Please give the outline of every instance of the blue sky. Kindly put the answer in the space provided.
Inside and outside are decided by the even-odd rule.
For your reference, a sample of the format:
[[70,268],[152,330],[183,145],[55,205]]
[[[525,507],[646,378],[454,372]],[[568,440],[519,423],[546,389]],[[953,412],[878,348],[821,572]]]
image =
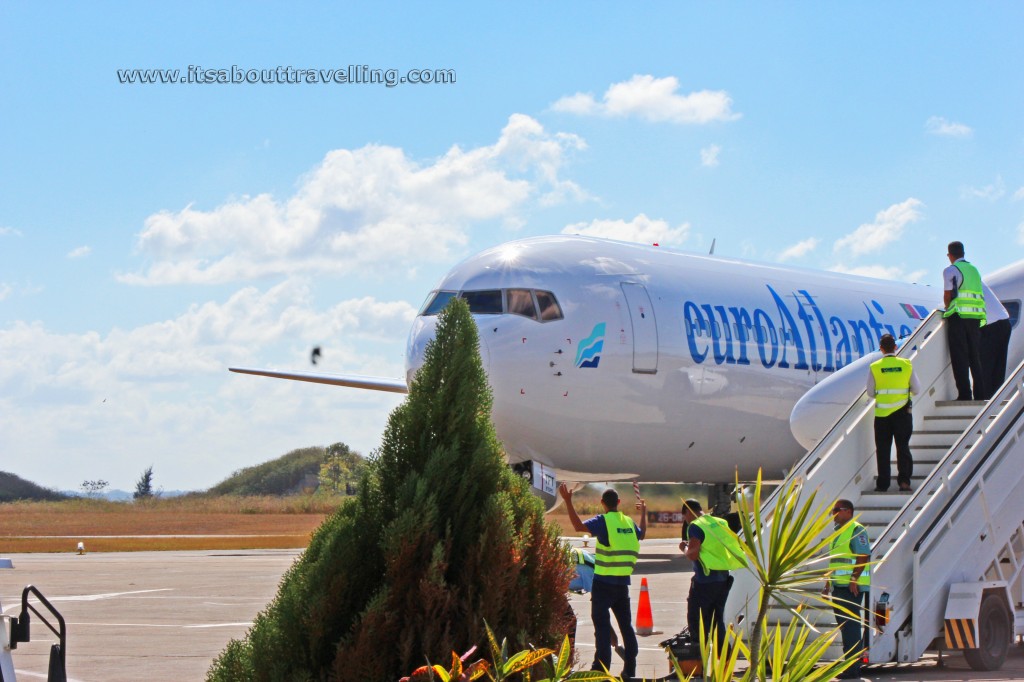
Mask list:
[[[180,3],[164,8],[127,4],[0,4],[0,468],[45,485],[69,489],[96,477],[127,489],[150,464],[158,487],[196,489],[297,447],[343,441],[367,455],[378,443],[393,396],[230,375],[229,364],[308,369],[310,348],[323,347],[323,370],[401,377],[406,332],[426,293],[453,264],[476,251],[518,237],[570,230],[705,252],[715,239],[717,254],[938,284],[947,241],[960,238],[984,273],[1014,262],[1024,249],[1024,4],[942,2],[852,5],[701,3],[487,3],[361,6]],[[451,69],[455,84],[120,84],[118,69],[346,69],[350,65],[382,69]]]

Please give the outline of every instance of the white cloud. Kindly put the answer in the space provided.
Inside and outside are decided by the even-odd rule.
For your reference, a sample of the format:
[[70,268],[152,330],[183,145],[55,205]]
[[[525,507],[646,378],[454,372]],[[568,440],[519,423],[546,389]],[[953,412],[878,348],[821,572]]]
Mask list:
[[847,252],[855,256],[876,251],[901,237],[907,225],[921,219],[919,208],[923,206],[922,202],[912,197],[905,201],[891,206],[877,213],[873,223],[863,224],[851,233],[835,241],[834,252]]
[[91,254],[92,250],[90,246],[81,246],[74,249],[68,253],[66,257],[69,259],[76,259],[83,258]]
[[564,97],[555,102],[551,107],[556,111],[580,115],[590,115],[601,113],[601,107],[595,100],[592,94],[584,93],[576,93],[576,94]]
[[701,124],[717,121],[728,121],[737,119],[741,116],[731,111],[732,100],[726,91],[714,91],[704,90],[683,94],[678,93],[680,85],[677,77],[656,78],[651,75],[634,75],[630,80],[613,84],[608,88],[599,103],[590,93],[579,93],[559,99],[552,106],[552,110],[580,115],[599,115],[611,117],[638,117],[651,122],[666,122],[680,124]]
[[701,164],[708,167],[714,167],[719,165],[718,157],[721,149],[719,145],[712,144],[712,145],[700,150]]
[[146,271],[119,275],[119,281],[135,284],[220,283],[276,274],[313,273],[347,273],[370,270],[382,263],[418,264],[424,261],[451,261],[451,252],[466,245],[471,226],[487,220],[510,221],[530,202],[545,204],[586,197],[578,185],[559,176],[569,151],[586,147],[584,141],[575,135],[547,133],[536,120],[516,113],[509,120],[496,144],[465,151],[456,146],[430,164],[420,164],[408,158],[402,149],[377,145],[329,152],[319,166],[302,178],[294,196],[282,202],[267,194],[243,197],[206,212],[189,205],[177,212],[164,211],[147,217],[136,247],[151,261]]
[[22,233],[14,228],[8,227],[0,226],[0,237],[5,236],[22,236]]
[[0,282],[0,301],[4,300],[12,293],[13,289],[10,285],[6,283]]
[[984,187],[966,187],[961,190],[961,196],[966,199],[979,199],[991,201],[995,201],[1003,197],[1006,193],[1005,184],[1001,176],[997,176],[996,180],[991,184]]
[[1024,199],[1024,187],[1020,187],[1013,195],[1013,200],[1016,201]]
[[969,137],[973,134],[973,130],[968,126],[961,123],[949,121],[943,117],[933,116],[926,121],[925,128],[927,133],[939,136],[954,137]]
[[567,226],[562,230],[562,234],[574,234],[648,244],[657,244],[669,246],[678,246],[687,240],[690,230],[690,224],[686,223],[674,228],[662,220],[653,220],[641,213],[630,221],[618,220],[595,220],[588,223],[578,223]]
[[892,281],[921,282],[928,274],[926,270],[907,271],[899,266],[867,265],[849,267],[843,264],[837,264],[828,268],[830,271]]
[[782,262],[803,257],[808,253],[812,251],[820,244],[820,239],[812,237],[801,241],[787,248],[780,253],[778,257],[778,261]]
[[326,310],[315,309],[310,282],[294,277],[266,291],[245,287],[225,300],[194,305],[177,317],[131,329],[70,334],[51,331],[41,323],[17,322],[0,329],[0,355],[19,361],[0,363],[0,429],[15,472],[49,485],[72,486],[86,478],[102,477],[123,488],[129,486],[146,464],[153,463],[158,480],[167,488],[208,486],[236,469],[275,457],[299,446],[345,441],[365,451],[379,440],[385,414],[399,399],[365,391],[354,391],[230,374],[227,366],[309,367],[308,352],[315,345],[324,345],[319,371],[345,371],[384,376],[403,376],[401,346],[416,310],[405,301],[381,301],[370,298],[344,300]]
[[1017,226],[1017,240],[1018,244],[1024,245],[1024,221]]

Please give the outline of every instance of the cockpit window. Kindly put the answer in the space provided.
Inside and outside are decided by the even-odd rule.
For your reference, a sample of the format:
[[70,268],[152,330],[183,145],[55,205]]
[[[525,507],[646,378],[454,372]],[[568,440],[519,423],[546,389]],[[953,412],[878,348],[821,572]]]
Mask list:
[[483,290],[481,291],[464,291],[460,293],[460,297],[465,299],[470,308],[470,312],[476,314],[499,314],[503,313],[502,290]]
[[521,315],[536,320],[538,317],[531,290],[527,289],[508,289],[506,292],[506,313]]
[[563,314],[557,301],[551,292],[537,290],[535,293],[540,312],[540,317],[541,321],[547,321],[563,319]]
[[527,289],[494,289],[456,292],[440,290],[431,293],[419,312],[419,316],[431,316],[439,314],[453,297],[457,296],[465,300],[473,314],[513,314],[544,322],[563,319],[563,313],[552,292]]
[[436,291],[429,296],[419,314],[426,316],[439,314],[451,299],[456,296],[457,292],[453,291]]

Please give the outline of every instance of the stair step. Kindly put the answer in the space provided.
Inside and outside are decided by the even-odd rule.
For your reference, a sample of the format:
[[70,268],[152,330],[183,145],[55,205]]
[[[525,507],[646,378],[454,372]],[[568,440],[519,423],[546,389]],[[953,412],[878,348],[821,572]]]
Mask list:
[[[955,427],[962,431],[967,428],[969,424],[975,420],[976,415],[925,415],[925,419],[922,420],[925,424],[937,426],[941,428],[944,426]],[[991,415],[988,419],[995,419],[995,415]]]
[[911,448],[928,445],[937,446],[941,446],[948,450],[953,445],[958,441],[964,431],[946,430],[935,430],[929,429],[915,431],[911,438],[910,444]]
[[[963,401],[957,400],[939,400],[934,403],[937,408],[967,408],[971,407],[976,408],[982,408],[989,402],[985,400],[967,400]],[[980,409],[976,409],[975,412],[981,411]]]

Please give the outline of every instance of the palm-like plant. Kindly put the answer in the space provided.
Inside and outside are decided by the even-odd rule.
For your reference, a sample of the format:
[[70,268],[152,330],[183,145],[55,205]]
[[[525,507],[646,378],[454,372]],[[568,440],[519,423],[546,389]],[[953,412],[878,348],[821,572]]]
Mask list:
[[571,671],[572,650],[568,636],[565,637],[558,652],[548,648],[524,650],[509,656],[507,640],[502,640],[500,647],[493,632],[485,622],[485,627],[493,663],[487,674],[492,682],[503,682],[515,676],[527,682],[532,679],[531,672],[534,667],[544,664],[547,666],[547,675],[535,682],[585,681],[592,682],[614,682],[616,678],[606,672],[594,671]]
[[[842,531],[832,529],[831,502],[816,505],[816,491],[810,491],[804,500],[800,483],[787,483],[778,492],[772,516],[766,519],[760,508],[762,481],[759,473],[752,496],[753,504],[743,495],[738,500],[742,530],[740,543],[747,560],[747,568],[753,572],[760,586],[757,615],[751,630],[749,647],[743,640],[743,635],[730,626],[720,650],[714,636],[700,632],[704,679],[710,681],[734,680],[739,660],[746,659],[749,665],[739,678],[745,682],[756,680],[800,680],[811,682],[829,680],[853,665],[856,659],[844,657],[822,666],[820,662],[839,633],[837,627],[811,637],[816,630],[803,613],[810,601],[830,610],[836,608],[856,618],[854,613],[816,588],[829,576],[829,547]],[[769,627],[766,616],[774,604],[789,610],[794,618],[788,627]],[[690,679],[676,666],[677,676],[682,680]]]

